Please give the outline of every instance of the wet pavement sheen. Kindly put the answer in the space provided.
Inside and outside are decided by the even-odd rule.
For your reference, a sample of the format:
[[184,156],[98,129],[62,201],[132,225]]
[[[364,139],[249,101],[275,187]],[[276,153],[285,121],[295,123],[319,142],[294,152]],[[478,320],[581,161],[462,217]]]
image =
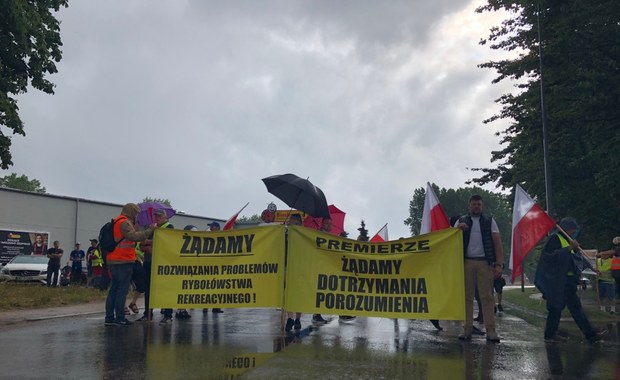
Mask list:
[[459,342],[460,322],[441,321],[444,331],[436,331],[429,321],[379,318],[358,318],[350,322],[339,321],[336,315],[324,326],[312,326],[309,315],[302,316],[302,330],[294,334],[281,332],[279,325],[280,312],[273,309],[226,309],[222,315],[193,309],[191,320],[174,320],[171,325],[160,326],[158,313],[154,322],[122,327],[103,327],[103,313],[25,323],[2,327],[0,331],[0,378],[125,379],[318,379],[611,379],[620,377],[620,361],[617,324],[608,326],[610,334],[604,343],[594,346],[578,341],[555,345],[544,345],[541,330],[507,314],[497,318],[498,330],[502,339],[500,344],[487,343],[484,336],[475,336],[471,342]]

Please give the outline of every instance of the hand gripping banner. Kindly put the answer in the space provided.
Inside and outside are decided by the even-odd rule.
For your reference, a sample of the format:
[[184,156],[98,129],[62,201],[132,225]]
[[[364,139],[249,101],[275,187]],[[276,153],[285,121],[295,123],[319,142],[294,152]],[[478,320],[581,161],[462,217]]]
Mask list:
[[289,227],[285,301],[285,309],[298,312],[378,317],[424,319],[465,320],[464,279],[462,236],[460,230],[452,228],[406,239],[376,243],[356,241],[301,227]]
[[283,302],[285,227],[280,225],[254,228],[213,232],[207,231],[192,231],[169,229],[157,229],[154,236],[150,304],[154,308],[200,308],[221,307],[228,308],[251,307],[281,307]]

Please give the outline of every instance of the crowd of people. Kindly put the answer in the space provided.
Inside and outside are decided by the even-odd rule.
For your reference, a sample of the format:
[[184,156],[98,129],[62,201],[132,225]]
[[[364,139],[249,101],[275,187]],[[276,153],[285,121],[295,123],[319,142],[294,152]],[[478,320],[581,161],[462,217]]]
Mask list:
[[[562,310],[567,307],[576,323],[591,344],[601,340],[604,334],[593,327],[585,314],[577,292],[577,286],[583,270],[590,269],[598,273],[600,309],[615,314],[615,298],[620,295],[620,236],[614,241],[616,248],[596,253],[597,263],[594,267],[583,255],[577,239],[580,229],[576,219],[566,217],[560,221],[557,230],[549,236],[543,249],[537,270],[535,283],[546,301],[548,313],[543,337],[548,344],[564,342],[568,339],[558,333]],[[461,229],[463,233],[463,247],[465,290],[465,318],[462,332],[458,338],[465,341],[471,340],[473,335],[485,335],[487,342],[500,343],[500,338],[496,330],[495,313],[503,311],[502,300],[502,290],[506,282],[503,277],[504,267],[504,254],[501,236],[495,219],[484,212],[484,204],[480,195],[472,195],[468,203],[468,214],[452,219],[453,227]],[[137,321],[149,321],[153,319],[152,311],[149,306],[153,231],[158,228],[174,228],[163,210],[154,210],[154,223],[143,229],[136,229],[136,218],[140,210],[136,204],[128,203],[114,220],[114,238],[118,245],[113,251],[107,254],[106,266],[109,271],[110,284],[106,301],[105,326],[119,326],[133,324],[125,317],[131,313],[140,313],[136,302],[140,296],[144,296],[144,313]],[[92,285],[93,279],[106,277],[101,252],[97,239],[90,239],[91,245],[86,253],[81,250],[79,241],[70,255],[71,277],[77,280],[82,276],[82,262],[87,261],[87,285]],[[54,241],[53,247],[48,249],[48,286],[58,283],[58,273],[63,252],[58,241]],[[301,329],[301,312],[287,311],[284,329],[288,332]],[[170,324],[173,319],[173,309],[163,309],[160,324]],[[288,225],[302,225],[300,214],[292,214],[287,221]],[[331,218],[323,218],[320,231],[331,233]],[[179,319],[192,318],[186,309],[179,309],[174,316]],[[328,321],[320,314],[312,314],[312,323],[322,324]],[[209,230],[216,231],[220,229],[219,223],[213,221],[209,226]],[[478,304],[478,316],[474,318],[474,299]],[[134,290],[127,305],[128,292],[132,283]],[[475,320],[484,326],[484,332],[474,326]],[[341,320],[350,321],[355,316],[340,316]],[[432,320],[434,326],[441,331],[439,321]],[[185,230],[198,230],[194,225],[188,225]],[[213,313],[222,313],[222,309],[214,308]],[[495,294],[499,298],[496,305]]]

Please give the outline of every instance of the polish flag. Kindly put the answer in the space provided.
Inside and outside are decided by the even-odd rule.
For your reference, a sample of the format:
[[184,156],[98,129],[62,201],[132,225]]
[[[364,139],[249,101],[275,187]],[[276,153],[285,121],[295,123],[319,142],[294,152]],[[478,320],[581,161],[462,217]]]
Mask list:
[[557,223],[517,184],[515,190],[515,198],[514,202],[512,223],[513,227],[512,236],[510,262],[509,266],[512,271],[512,281],[523,273],[522,268],[522,264],[528,254],[538,243]]
[[451,227],[448,216],[441,205],[431,185],[427,182],[422,220],[420,228],[420,234],[424,234],[443,229]]
[[382,242],[387,241],[389,240],[388,235],[387,222],[370,240],[370,242]]
[[244,206],[228,220],[225,224],[223,228],[223,230],[229,230],[233,229],[235,223],[238,216],[249,204],[249,202]]

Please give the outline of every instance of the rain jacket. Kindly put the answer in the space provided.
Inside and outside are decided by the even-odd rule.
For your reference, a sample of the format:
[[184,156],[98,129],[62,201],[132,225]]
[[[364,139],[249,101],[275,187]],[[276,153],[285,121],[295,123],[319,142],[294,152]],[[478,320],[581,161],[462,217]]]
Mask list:
[[146,239],[153,233],[154,229],[150,227],[142,231],[136,231],[134,227],[134,222],[139,211],[138,206],[132,203],[124,205],[120,215],[114,219],[120,222],[114,224],[114,234],[115,240],[119,241],[117,247],[111,252],[107,254],[106,263],[109,265],[133,263],[136,259],[135,247],[137,242]]
[[575,281],[584,269],[593,269],[591,265],[581,254],[571,252],[568,241],[558,233],[549,237],[541,255],[536,272],[535,281],[535,286],[540,290],[544,297],[550,305],[560,308],[564,305],[564,291],[568,281]]

